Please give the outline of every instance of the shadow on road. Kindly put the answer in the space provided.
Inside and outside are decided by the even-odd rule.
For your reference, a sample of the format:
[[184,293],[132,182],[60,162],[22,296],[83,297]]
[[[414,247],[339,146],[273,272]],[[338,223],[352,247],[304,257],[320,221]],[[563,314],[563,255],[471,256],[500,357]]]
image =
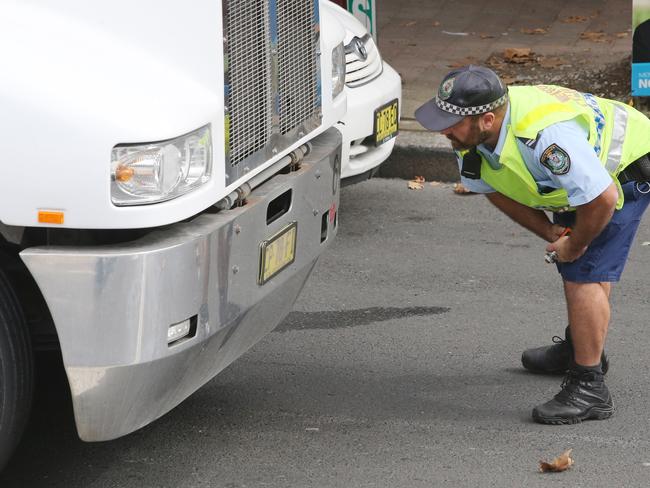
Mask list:
[[451,310],[447,307],[428,307],[421,306],[417,307],[372,307],[359,309],[335,311],[301,312],[296,311],[289,314],[285,320],[273,332],[285,332],[291,330],[328,329],[346,328],[367,325],[377,322],[399,319],[414,316],[423,316],[443,314]]

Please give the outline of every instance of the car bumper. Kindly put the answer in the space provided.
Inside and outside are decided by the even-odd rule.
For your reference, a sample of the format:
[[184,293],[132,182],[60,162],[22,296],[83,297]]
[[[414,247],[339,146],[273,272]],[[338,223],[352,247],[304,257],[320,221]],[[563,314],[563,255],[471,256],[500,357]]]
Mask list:
[[[312,150],[298,171],[276,175],[251,193],[245,206],[216,213],[205,212],[190,221],[176,224],[127,244],[97,247],[43,247],[26,249],[20,254],[37,282],[50,309],[57,331],[71,391],[78,431],[84,441],[99,441],[119,437],[142,427],[170,410],[238,357],[277,325],[288,313],[320,255],[336,234],[339,192],[340,134],[333,128],[312,141]],[[264,284],[258,285],[260,244],[293,222],[297,222],[295,261]],[[267,225],[269,203],[290,189],[292,194],[290,208],[279,218]],[[193,336],[168,346],[167,336],[170,326],[187,320],[194,323]]]
[[353,88],[346,87],[348,104],[346,116],[337,126],[343,135],[341,178],[347,178],[369,172],[377,167],[389,157],[395,144],[395,137],[379,146],[375,146],[371,139],[374,132],[374,110],[395,99],[399,99],[399,108],[401,112],[401,80],[399,75],[388,63],[384,62],[382,74],[367,84]]

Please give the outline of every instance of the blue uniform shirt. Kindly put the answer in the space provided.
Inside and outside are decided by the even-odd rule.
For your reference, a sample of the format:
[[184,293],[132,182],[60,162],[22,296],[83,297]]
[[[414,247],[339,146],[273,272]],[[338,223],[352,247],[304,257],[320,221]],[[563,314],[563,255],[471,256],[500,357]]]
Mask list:
[[[550,125],[541,131],[534,148],[531,148],[517,138],[518,149],[527,167],[542,193],[563,187],[567,191],[569,204],[575,206],[586,204],[596,198],[612,183],[612,179],[601,163],[588,140],[588,129],[574,119]],[[545,150],[554,144],[560,148],[569,156],[569,167],[565,174],[555,174],[541,162]],[[510,106],[508,105],[497,144],[493,151],[481,144],[476,147],[490,165],[497,170],[500,166],[499,159],[503,147],[508,126],[510,122]],[[478,193],[490,193],[495,191],[491,186],[482,180],[472,180],[461,176],[461,182],[468,190]],[[462,159],[456,151],[459,168],[462,168]]]

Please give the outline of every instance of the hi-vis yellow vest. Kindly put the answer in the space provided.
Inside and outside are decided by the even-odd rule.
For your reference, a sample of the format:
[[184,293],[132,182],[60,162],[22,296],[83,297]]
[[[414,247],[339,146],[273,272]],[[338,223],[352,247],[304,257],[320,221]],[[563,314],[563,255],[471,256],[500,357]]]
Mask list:
[[510,119],[503,148],[499,159],[500,167],[494,170],[483,157],[481,167],[481,178],[497,191],[524,205],[535,208],[558,211],[570,209],[566,190],[559,189],[543,194],[539,192],[537,185],[527,168],[517,146],[516,137],[535,140],[541,130],[557,122],[579,119],[589,128],[589,140],[601,162],[612,177],[619,191],[619,197],[616,208],[620,209],[624,202],[623,195],[617,176],[625,167],[640,157],[650,152],[650,120],[633,108],[618,102],[600,98],[558,86],[541,85],[537,86],[514,86],[509,88],[510,106]]

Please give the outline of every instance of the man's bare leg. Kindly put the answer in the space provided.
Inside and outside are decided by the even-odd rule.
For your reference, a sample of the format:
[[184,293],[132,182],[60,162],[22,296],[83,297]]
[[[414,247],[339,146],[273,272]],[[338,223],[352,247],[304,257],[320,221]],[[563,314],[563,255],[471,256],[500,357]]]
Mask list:
[[609,299],[611,284],[607,282],[599,283],[580,283],[564,281],[564,287],[568,311],[569,324],[574,352],[574,361],[580,366],[599,366],[607,333],[610,316],[610,308]]
[[573,344],[574,360],[562,385],[562,390],[551,400],[534,408],[532,416],[538,422],[548,424],[571,424],[590,419],[607,419],[613,414],[614,409],[610,393],[604,382],[604,376],[601,367],[601,355],[603,351],[610,315],[609,294],[611,286],[609,283],[580,283],[564,281],[569,319],[571,339]]

